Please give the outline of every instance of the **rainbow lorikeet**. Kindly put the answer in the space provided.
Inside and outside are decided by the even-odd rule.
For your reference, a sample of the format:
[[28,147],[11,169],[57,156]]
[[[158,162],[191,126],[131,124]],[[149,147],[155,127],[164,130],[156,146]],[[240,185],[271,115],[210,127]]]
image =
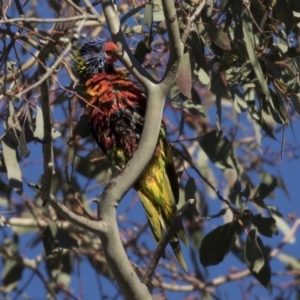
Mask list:
[[[100,38],[96,38],[84,44],[80,50],[75,51],[75,68],[78,75],[87,100],[86,111],[93,135],[98,144],[114,166],[123,168],[131,157],[137,148],[143,127],[147,98],[143,90],[124,73],[116,70],[114,64],[117,59],[117,46],[113,43]],[[178,203],[179,193],[178,183],[170,148],[162,125],[156,148],[152,158],[134,186],[137,191],[147,215],[148,220],[156,241],[159,242],[167,229],[176,211],[176,203]],[[187,269],[181,250],[179,238],[185,245],[189,244],[182,224],[170,241],[171,246],[182,268],[186,271]]]

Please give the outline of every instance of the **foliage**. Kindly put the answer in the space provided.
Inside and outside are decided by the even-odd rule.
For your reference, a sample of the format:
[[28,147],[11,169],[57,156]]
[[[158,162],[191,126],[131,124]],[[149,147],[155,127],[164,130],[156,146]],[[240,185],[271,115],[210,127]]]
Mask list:
[[[298,159],[296,139],[284,137],[288,126],[296,137],[298,115],[300,111],[299,48],[300,5],[298,0],[254,0],[250,1],[222,0],[203,2],[183,0],[175,2],[184,48],[181,64],[175,84],[171,86],[164,117],[172,146],[181,188],[181,205],[191,197],[197,200],[198,217],[188,212],[184,223],[191,241],[187,256],[191,262],[189,276],[184,276],[170,253],[165,261],[161,259],[154,284],[173,299],[182,284],[189,292],[179,298],[202,295],[210,299],[216,296],[210,287],[220,288],[231,280],[238,280],[251,274],[265,287],[277,286],[271,275],[273,261],[281,261],[281,275],[291,287],[284,290],[279,286],[275,296],[290,297],[299,275],[299,257],[279,251],[286,243],[293,240],[299,221],[295,216],[287,217],[284,205],[290,196],[278,167],[283,156],[284,163]],[[52,111],[54,167],[55,172],[52,193],[64,202],[69,209],[90,219],[95,219],[97,215],[92,201],[109,181],[114,170],[92,140],[82,106],[85,100],[78,86],[72,67],[72,50],[77,49],[86,37],[109,36],[99,1],[63,1],[61,5],[54,1],[37,2],[16,0],[2,5],[0,75],[1,90],[0,107],[1,126],[0,179],[0,199],[3,242],[0,247],[2,261],[2,280],[1,293],[14,297],[34,293],[22,279],[27,268],[39,279],[49,296],[55,299],[60,292],[71,298],[77,298],[78,287],[73,291],[75,274],[80,273],[75,265],[86,259],[99,276],[113,282],[111,272],[103,254],[103,249],[97,237],[67,222],[50,207],[42,203],[38,191],[26,185],[31,182],[36,188],[42,181],[44,162],[41,155],[44,142],[43,83],[47,82]],[[170,48],[161,1],[153,0],[146,3],[137,1],[118,1],[117,8],[127,41],[138,62],[157,80],[161,79],[166,66]],[[145,272],[153,253],[154,243],[147,235],[146,221],[131,212],[138,196],[130,192],[125,209],[121,207],[118,219],[124,247],[140,273]],[[230,259],[229,252],[234,258],[239,269],[234,276],[218,265],[219,274],[228,275],[227,279],[207,275],[211,268],[203,269]],[[256,293],[253,277],[248,277],[248,292]],[[277,207],[269,203],[279,192],[281,197]],[[99,296],[104,299],[108,292],[100,285]],[[27,248],[38,255],[33,259],[24,252]],[[282,231],[285,236],[281,242],[276,235]],[[172,276],[176,284],[170,285],[167,276]],[[118,296],[120,292],[116,289],[108,297]],[[40,59],[41,52],[46,58],[46,65]],[[40,68],[46,72],[41,77]],[[293,221],[292,230],[288,221]],[[47,274],[41,271],[46,267]]]

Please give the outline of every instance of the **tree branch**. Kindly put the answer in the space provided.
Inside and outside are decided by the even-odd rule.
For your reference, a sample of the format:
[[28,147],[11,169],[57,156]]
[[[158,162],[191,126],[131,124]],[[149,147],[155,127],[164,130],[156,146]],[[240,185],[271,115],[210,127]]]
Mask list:
[[154,81],[152,77],[148,73],[137,61],[134,56],[131,52],[128,46],[125,38],[121,29],[121,26],[119,18],[115,10],[112,0],[103,0],[102,3],[103,11],[113,40],[117,45],[121,53],[120,55],[120,59],[126,67],[131,73],[143,86],[148,92],[153,86]]
[[[176,72],[179,66],[181,54],[181,47],[178,46],[180,42],[176,18],[170,16],[175,14],[174,3],[170,0],[166,1],[164,8],[169,35],[170,40],[175,50],[171,50],[171,57],[169,61],[169,72],[166,73],[166,80],[160,85],[154,83],[150,75],[138,64],[128,48],[126,41],[121,30],[120,23],[112,2],[113,1],[103,0],[102,4],[104,13],[108,24],[110,28],[113,39],[117,41],[118,45],[122,44],[122,58],[125,64],[136,78],[141,82],[148,92],[148,100],[144,126],[139,146],[133,157],[128,163],[125,169],[115,178],[111,182],[106,188],[98,202],[98,215],[100,222],[88,220],[71,212],[52,195],[50,191],[53,175],[51,167],[53,167],[53,159],[52,146],[50,109],[49,98],[46,87],[47,81],[45,81],[41,84],[43,103],[44,123],[45,137],[46,141],[43,148],[44,158],[44,178],[48,179],[42,184],[41,195],[42,199],[50,204],[56,211],[70,222],[95,233],[100,237],[107,261],[123,294],[126,299],[151,299],[151,295],[145,285],[140,282],[129,261],[121,241],[116,219],[116,209],[119,203],[125,194],[137,179],[152,157],[156,144],[160,130],[162,113],[164,105],[164,101],[171,84],[175,82]],[[40,53],[39,58],[45,66],[45,55],[48,51],[44,48]],[[40,75],[43,76],[46,70],[40,65]]]
[[163,90],[168,93],[170,88],[175,81],[180,64],[182,54],[183,50],[183,46],[181,42],[177,18],[173,0],[166,0],[162,2],[166,24],[169,36],[169,43],[170,53],[168,62],[165,74],[160,85]]

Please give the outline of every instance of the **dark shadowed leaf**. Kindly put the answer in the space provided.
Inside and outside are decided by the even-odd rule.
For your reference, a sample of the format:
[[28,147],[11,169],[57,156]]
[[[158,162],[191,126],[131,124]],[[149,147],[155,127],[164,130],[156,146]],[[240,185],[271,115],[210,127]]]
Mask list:
[[297,113],[300,115],[300,92],[299,94],[295,94],[293,92],[290,96],[293,104],[293,106]]
[[59,248],[63,248],[68,249],[77,248],[78,244],[76,240],[72,237],[71,237],[67,231],[63,229],[58,227],[57,223],[55,221],[51,221],[44,231],[42,238],[42,239],[47,257],[48,256],[52,253],[54,249]]
[[300,1],[296,0],[289,0],[292,10],[294,10],[296,12],[300,12]]
[[147,46],[151,44],[151,41],[149,41],[149,36],[147,37],[145,37],[145,39],[139,42],[136,48],[134,55],[138,62],[141,64],[143,63],[146,55],[151,52],[151,48],[150,48]]
[[209,37],[211,41],[212,42],[216,45],[220,47],[221,49],[229,51],[231,50],[231,46],[230,41],[228,37],[225,32],[222,31],[222,30],[211,24],[206,24],[205,27],[207,31]]
[[190,39],[188,39],[188,43],[190,44],[191,48],[192,54],[197,64],[197,70],[201,68],[202,70],[206,70],[206,60],[203,51],[203,43],[199,35],[196,31],[192,31],[190,35]]
[[264,246],[261,240],[257,235],[255,230],[253,229],[249,231],[245,245],[244,253],[246,262],[249,269],[253,275],[263,286],[267,287],[270,281],[271,277],[271,270],[268,258],[265,252]]
[[273,106],[270,106],[270,109],[274,119],[277,123],[282,124],[287,124],[289,123],[289,119],[285,108],[283,103],[283,99],[279,91],[279,90],[276,89],[277,94],[271,90],[270,89],[270,94],[271,94],[274,107],[273,109]]
[[260,234],[265,235],[263,236],[271,237],[278,234],[276,223],[276,220],[272,217],[262,217],[261,214],[258,214],[254,216],[252,220],[254,226],[256,226]]
[[287,34],[293,29],[295,21],[291,5],[288,0],[277,0],[275,6],[274,4],[273,10],[275,18],[277,18],[282,22],[284,23]]
[[201,264],[205,267],[218,264],[223,261],[224,258],[227,254],[235,242],[237,236],[237,232],[236,227],[234,223],[228,223],[218,227],[210,232],[204,237],[199,251]]
[[259,273],[265,263],[263,254],[262,250],[259,246],[257,241],[257,237],[255,229],[253,229],[249,231],[245,245],[245,257],[247,264],[249,268],[252,272]]
[[4,268],[2,276],[2,283],[6,292],[13,290],[18,284],[19,281],[22,277],[22,273],[24,269],[25,268],[21,265],[15,260],[6,259]]
[[20,154],[23,158],[27,158],[30,154],[30,152],[27,145],[26,141],[26,137],[25,124],[23,124],[21,131],[21,133],[19,139],[19,148]]
[[[265,6],[264,6],[260,0],[252,0],[251,2],[250,9],[254,19],[256,23],[255,25],[254,23],[254,33],[256,33],[259,31],[263,31],[265,24],[267,15],[267,11]],[[258,29],[256,25],[256,24],[260,27]]]
[[2,146],[3,156],[5,163],[9,182],[9,186],[11,186],[20,196],[23,192],[23,186],[21,169],[20,168],[17,157],[16,145],[12,142],[8,135],[7,134],[3,137],[2,142]]
[[206,116],[204,112],[203,105],[202,107],[201,103],[196,103],[191,100],[187,100],[183,103],[182,107],[186,109],[193,115],[199,115],[199,114],[203,116],[204,117]]
[[201,147],[206,154],[213,163],[218,163],[227,168],[231,168],[231,166],[227,163],[227,159],[231,154],[231,144],[227,138],[223,133],[222,131],[212,130],[204,135],[199,142]]
[[249,12],[246,8],[244,11],[243,18],[243,31],[246,44],[247,52],[251,63],[261,87],[266,97],[267,101],[272,102],[271,97],[265,78],[260,64],[255,50],[255,41],[253,33],[253,22],[250,15],[249,16]]
[[[13,259],[5,258],[5,260],[3,260],[2,280],[3,290],[7,292],[8,292],[16,288],[20,279],[22,278],[22,274],[24,267],[20,264],[18,263],[17,259]],[[18,243],[14,240],[6,238],[2,243],[5,250],[12,255],[17,257],[19,248]]]
[[80,119],[75,126],[73,132],[73,136],[80,136],[81,138],[85,138],[91,135],[91,131],[89,122],[86,114],[83,114],[80,118]]
[[189,178],[185,186],[185,201],[188,201],[190,199],[195,199],[195,192],[197,191],[196,182],[195,184],[195,179],[193,177],[189,177]]
[[181,116],[179,126],[179,130],[178,139],[182,134],[184,129],[185,121],[185,114],[183,110],[181,112]]
[[259,185],[256,190],[253,198],[259,198],[263,199],[267,197],[277,186],[277,180],[274,176],[272,182],[268,183],[263,182],[259,184]]
[[243,192],[242,190],[242,196],[246,198],[246,199],[250,199],[249,198],[251,191],[249,184],[246,184],[246,186],[244,190]]
[[188,99],[192,99],[192,93],[191,95],[192,85],[192,73],[191,69],[190,56],[189,52],[186,52],[182,57],[180,67],[177,75],[176,82],[179,89],[182,94]]
[[68,287],[70,283],[71,279],[70,273],[72,272],[73,267],[73,263],[72,256],[70,253],[66,253],[62,254],[63,253],[59,252],[52,257],[47,258],[46,263],[46,267],[51,279],[57,284],[64,287]]
[[129,11],[120,18],[120,23],[122,24],[129,18],[137,13],[142,9],[143,9],[145,5],[142,5],[138,6],[129,10]]
[[242,208],[242,205],[241,192],[237,191],[233,191],[235,192],[230,193],[228,197],[231,203],[235,205],[236,207],[241,208]]

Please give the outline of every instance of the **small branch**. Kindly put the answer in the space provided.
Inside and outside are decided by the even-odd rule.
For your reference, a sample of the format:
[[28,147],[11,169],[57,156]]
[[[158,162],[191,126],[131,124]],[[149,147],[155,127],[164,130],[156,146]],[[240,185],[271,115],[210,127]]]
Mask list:
[[[89,14],[82,14],[84,15],[70,17],[62,18],[46,18],[44,19],[31,17],[27,18],[14,18],[10,19],[0,20],[0,24],[13,24],[21,22],[47,23],[66,22],[75,21],[86,20],[84,19],[90,20],[94,20],[99,21],[99,18],[93,15]],[[15,24],[18,25],[20,24]]]
[[41,96],[43,99],[43,91],[44,91],[49,88],[46,88],[47,83],[43,84],[49,77],[62,61],[64,58],[70,51],[72,47],[71,43],[68,43],[68,44],[64,51],[60,56],[50,68],[46,68],[46,63],[44,59],[41,59],[40,54],[38,57],[39,65],[39,69],[40,79],[35,83],[26,88],[16,95],[13,97],[20,98],[25,94],[31,90],[39,86],[41,86]]
[[45,204],[50,192],[52,184],[54,172],[54,158],[53,149],[52,126],[52,120],[50,104],[49,95],[49,90],[48,77],[51,73],[49,75],[45,67],[46,65],[46,55],[43,55],[44,51],[40,51],[38,58],[39,61],[38,70],[40,78],[44,78],[44,80],[40,80],[41,102],[42,111],[43,115],[44,127],[44,142],[42,147],[44,160],[44,172],[43,176],[42,185],[40,189],[41,197]]
[[192,30],[193,23],[197,17],[201,13],[203,9],[206,4],[207,1],[206,0],[202,0],[201,2],[196,9],[191,17],[187,17],[186,19],[187,25],[186,23],[186,27],[182,35],[181,40],[183,44],[185,44],[190,33],[193,29]]
[[190,199],[179,209],[173,217],[172,221],[168,229],[163,238],[159,243],[151,261],[147,270],[144,276],[143,277],[142,282],[147,286],[148,286],[153,275],[155,269],[161,257],[164,253],[166,247],[176,231],[181,221],[182,217],[186,211],[188,209],[193,205],[195,205],[195,201],[194,199]]

